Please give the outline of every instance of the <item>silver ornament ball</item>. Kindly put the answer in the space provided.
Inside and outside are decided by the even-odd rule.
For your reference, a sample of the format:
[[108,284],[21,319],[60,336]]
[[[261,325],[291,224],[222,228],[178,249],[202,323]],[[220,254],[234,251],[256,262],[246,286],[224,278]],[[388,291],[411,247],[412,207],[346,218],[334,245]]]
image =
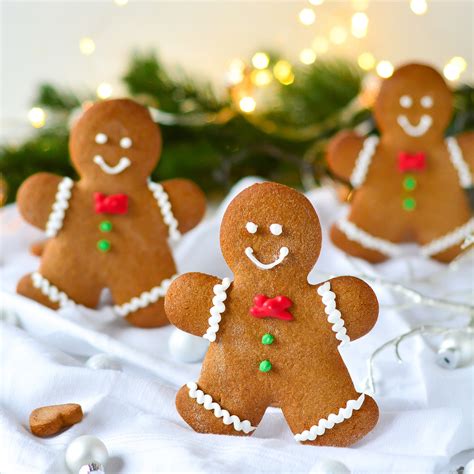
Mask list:
[[97,437],[89,435],[85,435],[77,438],[68,445],[65,455],[65,461],[68,468],[72,473],[76,474],[84,466],[95,464],[100,464],[105,467],[109,456],[107,449],[104,443]]
[[168,345],[170,353],[175,360],[182,362],[189,363],[202,361],[207,350],[209,344],[207,340],[184,332],[178,329],[174,329],[174,330],[170,337]]
[[79,470],[78,474],[105,474],[104,468],[101,464],[96,462],[93,462],[86,465],[82,466]]
[[438,365],[446,369],[454,369],[474,364],[474,331],[465,330],[463,331],[456,331],[445,336],[442,341],[437,352],[436,361]]
[[350,470],[342,462],[331,459],[321,459],[312,467],[309,474],[350,474]]
[[117,358],[111,355],[103,353],[101,353],[90,357],[86,362],[86,366],[93,369],[98,370],[102,369],[117,370],[121,371],[122,367],[121,364]]

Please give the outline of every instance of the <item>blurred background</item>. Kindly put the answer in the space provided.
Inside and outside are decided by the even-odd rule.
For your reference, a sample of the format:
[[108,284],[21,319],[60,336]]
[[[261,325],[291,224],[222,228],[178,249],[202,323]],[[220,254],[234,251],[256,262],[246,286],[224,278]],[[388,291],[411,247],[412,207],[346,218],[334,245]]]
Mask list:
[[[436,66],[457,93],[458,131],[471,127],[474,35],[474,2],[470,0],[426,0],[186,1],[139,1],[135,0],[73,1],[2,1],[1,6],[1,86],[0,169],[10,188],[6,200],[12,200],[19,181],[40,168],[64,174],[75,174],[67,163],[67,126],[90,101],[126,95],[155,108],[165,137],[165,153],[175,157],[174,164],[162,165],[161,178],[177,174],[201,179],[207,191],[221,190],[242,175],[272,170],[272,179],[309,186],[325,173],[321,158],[325,140],[341,128],[365,124],[365,132],[371,131],[370,110],[380,78],[389,77],[394,67],[408,61],[422,61]],[[195,169],[195,161],[202,161],[202,167]],[[259,159],[270,156],[270,163]]]

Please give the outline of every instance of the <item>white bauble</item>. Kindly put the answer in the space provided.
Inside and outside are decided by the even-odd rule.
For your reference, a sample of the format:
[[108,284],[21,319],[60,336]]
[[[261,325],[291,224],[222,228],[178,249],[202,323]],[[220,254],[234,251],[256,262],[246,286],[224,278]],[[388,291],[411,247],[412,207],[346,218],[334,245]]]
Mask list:
[[309,474],[350,474],[350,470],[341,462],[331,459],[321,459],[312,467]]
[[471,459],[464,467],[464,469],[463,474],[474,474],[474,459]]
[[178,361],[188,363],[202,361],[207,350],[209,343],[207,340],[184,332],[178,329],[174,329],[174,330],[170,337],[168,345],[169,346],[169,350],[173,358]]
[[436,360],[441,367],[448,369],[454,369],[474,364],[474,332],[466,330],[450,333],[444,337],[438,349]]
[[84,466],[95,462],[105,466],[108,459],[108,452],[104,443],[97,437],[89,435],[84,435],[73,440],[67,447],[65,455],[65,462],[70,471],[75,474]]
[[105,353],[101,353],[90,357],[86,362],[86,366],[90,368],[98,370],[99,369],[121,370],[122,368],[121,364],[117,358],[111,355]]

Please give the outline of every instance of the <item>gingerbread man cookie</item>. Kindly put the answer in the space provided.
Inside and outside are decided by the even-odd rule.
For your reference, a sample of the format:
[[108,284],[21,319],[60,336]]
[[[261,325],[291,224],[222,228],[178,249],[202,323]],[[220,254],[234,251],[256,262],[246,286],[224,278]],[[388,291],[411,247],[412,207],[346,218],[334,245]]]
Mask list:
[[136,326],[153,327],[167,324],[163,303],[164,294],[177,271],[167,239],[175,240],[198,224],[205,210],[205,198],[200,189],[189,180],[175,179],[158,184],[149,180],[150,174],[157,164],[161,148],[161,136],[147,109],[127,99],[98,102],[86,111],[72,130],[69,144],[71,159],[80,177],[78,182],[47,173],[38,173],[27,179],[20,188],[17,199],[19,211],[28,222],[44,230],[49,239],[43,251],[39,270],[22,278],[18,284],[17,292],[53,308],[57,308],[73,302],[92,308],[97,306],[102,289],[108,288],[114,301],[116,313]]
[[465,238],[474,231],[474,224],[467,191],[472,190],[474,163],[474,133],[470,132],[454,137],[445,137],[444,133],[452,115],[452,94],[440,74],[430,67],[419,64],[410,64],[396,70],[392,77],[384,81],[374,107],[374,117],[381,135],[361,137],[352,132],[344,131],[337,135],[330,144],[328,152],[329,168],[339,177],[352,185],[354,192],[349,216],[336,223],[331,229],[331,238],[336,245],[348,253],[375,263],[402,254],[399,243],[414,241],[421,245],[421,254],[448,263],[462,251],[461,246]]
[[206,338],[211,342],[198,381],[189,383],[181,388],[176,397],[176,407],[183,418],[196,432],[237,435],[251,435],[269,406],[280,406],[297,441],[317,445],[348,446],[367,434],[378,421],[378,407],[372,398],[356,391],[337,347],[364,335],[375,325],[378,313],[378,302],[371,288],[361,280],[351,277],[337,277],[315,286],[307,283],[307,276],[318,258],[321,245],[321,231],[318,217],[309,201],[297,191],[276,183],[255,184],[241,193],[230,203],[222,221],[220,238],[223,255],[235,278],[234,282],[199,273],[184,274],[172,283],[165,298],[165,309],[171,322],[186,332]]

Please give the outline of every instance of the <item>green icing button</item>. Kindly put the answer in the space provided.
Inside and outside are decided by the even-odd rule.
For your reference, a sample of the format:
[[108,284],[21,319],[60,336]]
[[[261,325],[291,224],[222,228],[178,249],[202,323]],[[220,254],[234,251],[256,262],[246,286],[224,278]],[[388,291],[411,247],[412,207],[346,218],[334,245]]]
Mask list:
[[268,333],[267,333],[262,336],[262,341],[261,339],[262,344],[267,345],[269,345],[273,343],[274,341],[274,336]]
[[268,372],[272,369],[272,365],[269,360],[264,360],[260,362],[259,369],[262,372]]
[[410,191],[414,190],[416,188],[417,184],[416,178],[412,176],[406,176],[403,182],[403,186],[405,190]]
[[97,242],[97,247],[100,251],[105,253],[105,252],[109,251],[111,247],[111,243],[108,240],[102,239]]
[[99,226],[100,231],[103,232],[110,232],[112,229],[112,223],[109,221],[102,221]]
[[408,211],[412,211],[414,210],[416,206],[416,202],[414,198],[408,197],[404,199],[402,205],[404,210]]

